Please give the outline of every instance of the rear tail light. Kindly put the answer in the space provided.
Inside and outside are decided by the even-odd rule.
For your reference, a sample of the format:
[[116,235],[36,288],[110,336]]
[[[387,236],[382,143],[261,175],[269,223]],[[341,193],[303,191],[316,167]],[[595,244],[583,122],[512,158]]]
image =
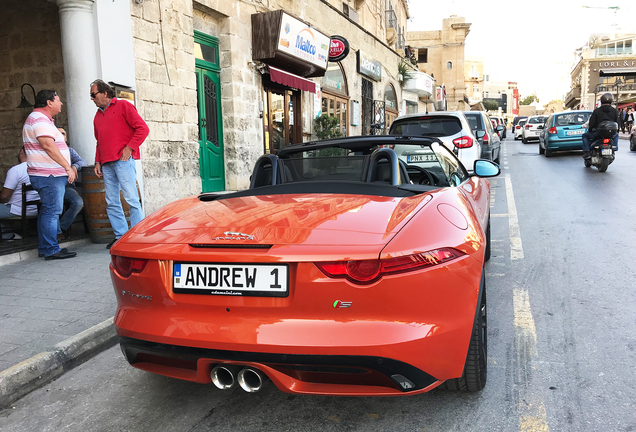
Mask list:
[[112,254],[111,261],[113,267],[121,276],[125,278],[129,277],[132,273],[139,273],[143,271],[148,261],[147,259],[142,259],[125,257],[121,256],[113,255]]
[[462,137],[454,139],[453,142],[454,145],[459,148],[467,148],[472,147],[473,143],[473,142],[472,138],[468,137]]
[[379,280],[382,276],[419,270],[440,265],[460,257],[465,253],[452,248],[442,248],[426,252],[400,257],[381,260],[377,259],[371,260],[349,261],[325,262],[315,263],[319,270],[329,278],[343,278],[348,280],[353,283],[362,285],[370,284]]
[[522,126],[518,125],[517,124],[516,129],[521,129],[521,127]]
[[552,127],[548,129],[549,134],[557,134],[557,130],[556,127]]
[[482,139],[483,143],[484,144],[489,144],[490,139],[488,134],[486,134],[485,136],[484,134],[483,141]]
[[525,125],[525,129],[528,130],[531,128],[531,125]]
[[603,140],[603,144],[606,144],[610,142],[610,139],[606,138],[604,139]]

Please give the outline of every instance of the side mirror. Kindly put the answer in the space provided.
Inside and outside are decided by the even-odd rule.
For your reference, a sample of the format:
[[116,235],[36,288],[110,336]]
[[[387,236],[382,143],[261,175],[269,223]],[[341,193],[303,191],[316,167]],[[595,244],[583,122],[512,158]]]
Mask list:
[[483,139],[485,137],[486,133],[486,132],[482,130],[478,130],[477,132],[476,130],[476,138],[479,139]]
[[499,175],[501,171],[499,165],[489,160],[481,159],[477,159],[474,163],[474,174],[479,177],[494,177]]
[[496,127],[496,131],[498,132],[502,132],[504,130],[503,126],[500,125]]

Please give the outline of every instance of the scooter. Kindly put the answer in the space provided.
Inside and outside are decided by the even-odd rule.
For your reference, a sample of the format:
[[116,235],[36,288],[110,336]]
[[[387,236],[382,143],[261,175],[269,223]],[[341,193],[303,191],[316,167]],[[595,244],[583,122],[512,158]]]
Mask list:
[[584,160],[585,167],[596,166],[599,172],[605,172],[610,164],[614,161],[615,157],[614,152],[614,141],[613,139],[618,130],[618,126],[617,122],[605,121],[600,123],[596,129],[599,137],[590,144],[590,148],[591,158]]

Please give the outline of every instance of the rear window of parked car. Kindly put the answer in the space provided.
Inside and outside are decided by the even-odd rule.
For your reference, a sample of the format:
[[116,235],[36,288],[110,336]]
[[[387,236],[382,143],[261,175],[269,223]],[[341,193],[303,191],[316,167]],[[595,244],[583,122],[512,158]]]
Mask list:
[[556,116],[555,121],[555,126],[581,125],[587,122],[591,114],[589,113],[570,113]]
[[391,125],[390,135],[417,136],[430,136],[434,137],[449,136],[459,133],[462,129],[461,121],[458,118],[450,116],[426,116],[422,117],[400,121],[396,121]]
[[526,125],[525,124],[527,121],[527,119],[521,119],[518,124],[520,126]]
[[547,117],[531,117],[528,122],[530,124],[542,124],[546,122]]
[[471,129],[472,130],[484,130],[485,128],[482,121],[482,116],[479,114],[473,114],[465,113],[466,116]]

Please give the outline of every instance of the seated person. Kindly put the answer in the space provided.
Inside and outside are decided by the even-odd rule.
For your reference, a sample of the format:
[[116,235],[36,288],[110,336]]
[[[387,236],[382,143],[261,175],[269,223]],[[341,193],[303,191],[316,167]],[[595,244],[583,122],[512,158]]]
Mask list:
[[[3,188],[0,193],[0,218],[7,219],[5,218],[21,217],[22,213],[22,183],[30,185],[30,179],[27,173],[27,159],[24,147],[22,147],[18,155],[19,164],[10,168],[7,174]],[[27,201],[38,200],[40,195],[35,191],[27,191]],[[37,205],[31,205],[27,207],[27,216],[37,216]],[[21,238],[19,235],[9,232],[5,239]]]
[[[68,209],[60,216],[59,221],[58,234],[64,233],[63,234],[65,238],[69,236],[69,228],[83,207],[83,200],[75,188],[75,183],[67,183],[64,196],[64,204],[68,206]],[[69,146],[69,149],[71,161],[71,167],[75,172],[77,179],[80,169],[88,165],[75,150]],[[68,143],[66,131],[62,128],[58,128],[58,129]]]

